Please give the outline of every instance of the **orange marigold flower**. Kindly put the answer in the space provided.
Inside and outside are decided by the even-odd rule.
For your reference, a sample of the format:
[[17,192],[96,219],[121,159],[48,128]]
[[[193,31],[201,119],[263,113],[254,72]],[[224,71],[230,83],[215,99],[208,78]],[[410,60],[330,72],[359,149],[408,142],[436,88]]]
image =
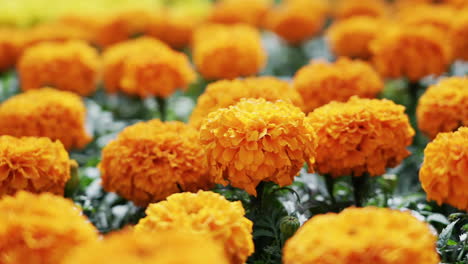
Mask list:
[[194,264],[230,264],[221,245],[212,240],[201,235],[173,230],[160,232],[156,235],[152,235],[123,231],[109,235],[102,241],[94,243],[90,243],[75,250],[62,264],[97,264],[108,263],[131,264]]
[[0,136],[0,196],[13,194],[20,190],[25,190],[36,193],[44,192],[48,192],[63,196],[66,182],[70,179],[70,160],[67,152],[60,141],[53,142],[48,138],[25,137],[21,138],[17,138],[9,136]]
[[92,139],[85,130],[85,121],[86,109],[80,97],[72,93],[48,88],[42,88],[17,95],[7,100],[0,105],[0,135],[9,135],[17,137],[29,136],[42,137],[47,137],[53,140],[60,140],[67,149],[84,147]]
[[324,25],[328,8],[324,1],[318,0],[289,0],[279,5],[268,13],[266,19],[266,27],[291,44],[298,44],[303,41],[308,39],[320,32]]
[[442,0],[442,2],[453,6],[456,7],[464,8],[468,7],[468,0]]
[[94,227],[87,220],[82,214],[80,210],[69,200],[47,193],[37,195],[22,191],[19,191],[14,197],[6,196],[0,200],[0,223],[2,227],[0,229],[0,263],[9,264],[27,263],[30,264],[59,264],[75,248],[81,245],[97,240],[98,234]]
[[411,81],[417,81],[424,77],[432,74],[439,75],[445,72],[451,61],[452,48],[446,40],[445,34],[438,29],[430,26],[422,27],[416,27],[397,25],[386,28],[371,44],[371,51],[373,54],[373,62],[380,74],[386,77],[393,78],[407,77]]
[[0,28],[0,72],[8,69],[14,66],[18,59],[21,51],[23,40],[23,35],[20,31],[16,29],[4,28]]
[[456,130],[459,126],[468,126],[468,77],[452,77],[444,79],[437,84],[429,87],[419,100],[417,110],[418,127],[430,138],[435,138],[438,133],[443,132],[448,132]]
[[193,55],[195,64],[202,75],[207,79],[233,79],[237,77],[244,76],[254,75],[260,71],[266,64],[266,52],[262,46],[260,35],[256,29],[250,26],[244,25],[217,25],[213,24],[203,26],[195,31],[193,43]]
[[452,27],[452,22],[456,14],[456,10],[449,6],[439,5],[423,4],[418,5],[412,5],[401,9],[398,14],[400,22],[404,25],[413,26],[431,26],[440,29],[442,32],[447,33],[451,31]]
[[439,263],[439,257],[436,250],[436,238],[427,224],[417,219],[408,212],[404,212],[383,208],[368,207],[364,208],[348,208],[338,214],[331,213],[315,216],[303,225],[293,237],[287,242],[283,251],[283,259],[285,264],[333,264],[337,263],[344,264],[366,263],[385,264],[435,264]]
[[221,195],[213,192],[203,191],[196,193],[184,193],[174,194],[170,196],[164,201],[150,205],[146,211],[146,216],[136,225],[135,230],[138,233],[149,233],[154,232],[158,233],[167,230],[179,230],[192,233],[206,237],[211,238],[216,242],[223,245],[225,252],[229,259],[229,264],[240,264],[245,262],[250,255],[254,252],[254,248],[252,234],[252,222],[245,217],[245,212],[241,202],[231,202],[227,200]]
[[265,16],[267,12],[272,6],[272,0],[223,0],[216,3],[213,9],[209,20],[216,23],[229,24],[243,23],[258,27],[262,25]]
[[424,150],[424,160],[419,175],[422,186],[426,193],[429,200],[435,200],[438,204],[447,203],[460,209],[468,211],[468,178],[466,177],[468,174],[468,127],[462,127],[457,131],[438,134],[434,141],[430,142]]
[[468,60],[468,48],[467,50],[468,44],[468,8],[467,10],[462,11],[456,16],[453,17],[452,30],[450,34],[452,43],[454,47],[454,57],[459,59]]
[[40,24],[27,30],[24,35],[24,49],[40,43],[45,42],[64,42],[72,40],[80,40],[87,41],[91,39],[90,32],[85,29],[70,24],[59,22]]
[[272,77],[253,77],[251,78],[232,80],[221,80],[208,85],[204,93],[199,98],[190,118],[190,124],[198,128],[200,127],[202,122],[208,115],[210,113],[221,108],[225,108],[237,103],[243,98],[263,98],[268,101],[286,100],[290,102],[296,106],[302,108],[303,104],[302,98],[296,90],[292,88],[288,82]]
[[300,69],[294,76],[294,87],[301,95],[305,103],[305,112],[311,112],[316,108],[326,104],[332,101],[346,101],[351,97],[355,95],[365,98],[373,98],[384,88],[384,83],[376,72],[367,62],[355,60],[354,61],[346,58],[340,58],[334,63],[330,63],[323,61],[314,61],[310,64]]
[[85,96],[93,93],[96,89],[98,80],[99,62],[97,51],[85,43],[80,41],[71,41],[63,43],[42,43],[26,49],[18,64],[18,69],[21,87],[24,91],[41,88],[45,86],[52,86],[58,89],[69,91]]
[[313,164],[314,156],[314,134],[305,120],[305,115],[300,109],[285,101],[269,102],[264,99],[244,99],[229,108],[223,108],[213,112],[203,121],[200,133],[201,141],[205,148],[209,167],[215,182],[225,185],[229,183],[233,186],[241,188],[256,196],[256,186],[262,181],[271,181],[283,186],[292,184],[294,178],[303,166],[305,161],[310,159]]
[[406,148],[411,144],[415,132],[409,123],[408,117],[404,112],[405,108],[389,100],[369,99],[364,99],[353,97],[347,102],[332,102],[315,110],[308,115],[308,120],[317,134],[317,144],[315,165],[309,166],[316,168],[320,174],[329,174],[335,177],[347,175],[360,176],[365,173],[375,176],[385,173],[386,168],[396,166],[410,154]]
[[387,15],[389,8],[384,0],[339,0],[335,7],[335,11],[334,16],[338,19],[347,19],[353,17],[359,16],[378,17],[383,17]]
[[157,119],[146,122],[141,122],[126,128],[119,134],[118,138],[105,147],[102,152],[102,161],[99,165],[104,188],[108,191],[116,192],[125,198],[131,200],[138,205],[144,206],[151,202],[159,201],[174,193],[185,191],[193,191],[210,188],[212,184],[207,174],[206,164],[204,158],[204,152],[199,142],[199,134],[195,129],[180,122],[170,122],[164,123]]

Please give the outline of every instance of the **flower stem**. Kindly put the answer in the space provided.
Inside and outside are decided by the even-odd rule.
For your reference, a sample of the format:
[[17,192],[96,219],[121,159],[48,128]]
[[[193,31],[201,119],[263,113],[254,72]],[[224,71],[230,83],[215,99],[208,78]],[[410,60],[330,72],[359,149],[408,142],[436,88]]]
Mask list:
[[262,209],[263,201],[263,197],[266,185],[263,181],[259,183],[256,188],[257,195],[254,199],[253,204],[256,209],[260,212]]
[[365,174],[357,177],[356,176],[352,176],[352,183],[354,191],[354,195],[355,205],[357,207],[362,207],[364,198],[365,198],[365,191],[367,183],[368,177],[368,176],[369,175]]
[[156,99],[158,104],[160,115],[161,122],[162,121],[166,121],[167,117],[167,104],[166,99],[161,97],[157,97]]
[[335,200],[333,189],[334,191],[334,178],[330,175],[324,175],[325,181],[326,181],[326,185],[329,196],[332,205],[333,207],[336,203],[336,198]]

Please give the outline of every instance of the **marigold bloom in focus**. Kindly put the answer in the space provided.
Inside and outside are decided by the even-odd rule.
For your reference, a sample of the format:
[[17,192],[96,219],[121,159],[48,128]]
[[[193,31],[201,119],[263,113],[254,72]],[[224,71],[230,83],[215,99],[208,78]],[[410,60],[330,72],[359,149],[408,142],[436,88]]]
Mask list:
[[453,43],[454,47],[454,57],[458,59],[468,60],[468,9],[460,12],[457,16],[453,17],[452,30],[450,34],[451,38],[451,42]]
[[16,63],[21,51],[23,40],[23,35],[20,31],[16,29],[4,28],[0,28],[0,72],[8,69],[14,66]]
[[17,137],[29,136],[42,137],[47,137],[53,140],[60,140],[67,149],[84,147],[91,139],[85,130],[85,121],[86,109],[80,97],[72,93],[48,88],[42,88],[17,95],[7,100],[0,105],[0,135],[9,135]]
[[74,251],[62,264],[97,264],[108,263],[131,264],[216,264],[230,264],[220,244],[200,235],[173,230],[160,232],[156,235],[136,233],[124,231],[109,235],[102,241],[86,245]]
[[96,89],[98,80],[99,68],[99,58],[96,50],[84,42],[76,41],[62,43],[42,43],[26,49],[18,64],[18,70],[22,90],[24,91],[41,88],[45,86],[52,86],[58,89],[63,90],[70,91],[84,96],[92,94]]
[[180,122],[170,122],[164,123],[156,119],[148,122],[141,122],[126,128],[119,134],[118,138],[106,146],[102,152],[102,161],[100,167],[103,186],[107,191],[115,192],[139,205],[144,206],[151,202],[159,201],[174,193],[185,191],[194,191],[210,188],[212,184],[207,174],[206,164],[204,158],[204,152],[199,142],[199,134],[195,129]]
[[205,149],[211,174],[215,182],[224,185],[228,184],[245,190],[251,194],[256,195],[256,186],[262,181],[271,181],[283,186],[292,184],[294,178],[308,159],[313,164],[315,140],[313,132],[305,120],[305,115],[300,109],[285,101],[269,102],[262,98],[260,99],[243,99],[235,105],[212,112],[203,122],[200,132],[201,142]]
[[331,213],[315,216],[303,225],[298,231],[286,244],[283,250],[283,259],[285,264],[329,264],[333,263],[348,264],[364,263],[385,264],[439,264],[439,257],[436,250],[436,238],[427,224],[417,219],[408,212],[404,212],[383,208],[365,207],[367,208],[348,208],[338,214]]
[[65,257],[75,248],[81,245],[97,240],[98,236],[97,231],[92,224],[88,222],[79,209],[69,200],[47,193],[37,195],[22,191],[19,191],[14,197],[6,196],[0,201],[0,224],[3,228],[0,228],[0,263],[7,264],[16,264],[20,263],[37,264],[60,264]]
[[445,34],[438,29],[430,26],[416,27],[398,25],[387,27],[371,44],[371,51],[373,54],[373,62],[376,68],[384,77],[395,78],[407,77],[411,81],[417,81],[424,77],[432,74],[439,75],[445,72],[451,62],[452,52],[452,48],[448,42]]
[[295,106],[302,108],[303,104],[302,98],[296,90],[292,88],[288,82],[272,77],[253,77],[240,80],[226,80],[218,81],[208,85],[204,93],[199,98],[190,118],[190,124],[198,128],[200,127],[202,122],[208,115],[210,113],[221,108],[225,108],[237,103],[243,98],[263,98],[268,101],[273,101],[282,100],[291,102]]
[[303,41],[308,39],[320,32],[325,23],[326,15],[328,7],[324,1],[318,0],[288,0],[268,12],[266,19],[266,27],[291,44],[298,44]]
[[201,236],[212,238],[215,242],[223,245],[230,264],[239,264],[244,263],[254,250],[252,234],[252,222],[244,217],[245,211],[240,201],[232,202],[227,200],[221,195],[213,192],[203,191],[196,193],[184,193],[174,194],[170,196],[164,201],[150,205],[146,211],[146,217],[140,220],[135,228],[135,232],[147,234],[169,230],[177,230],[194,233]]
[[388,11],[388,7],[384,0],[339,0],[335,7],[335,11],[334,16],[338,19],[347,19],[353,17],[362,16],[373,17],[377,18],[378,17],[383,17],[387,15]]
[[59,141],[53,142],[48,138],[41,138],[29,137],[17,138],[9,136],[0,136],[0,196],[14,194],[20,190],[26,190],[33,193],[48,192],[59,195],[63,195],[66,182],[70,179],[70,160],[67,152],[63,146]]
[[348,175],[357,176],[367,173],[372,176],[377,176],[385,173],[386,168],[397,166],[401,161],[409,155],[407,148],[411,143],[415,132],[409,123],[408,117],[404,112],[405,108],[385,99],[361,99],[353,96],[348,102],[332,102],[315,110],[308,115],[308,120],[317,134],[317,144],[315,165],[309,165],[322,174],[329,174],[335,177]]
[[234,24],[238,23],[249,24],[253,26],[259,27],[262,25],[264,17],[269,9],[271,8],[272,4],[272,0],[223,0],[216,3],[213,9],[209,20],[215,23],[230,24]]
[[250,26],[244,25],[222,25],[212,24],[203,26],[196,30],[194,34],[193,45],[193,56],[195,64],[200,73],[207,79],[231,79],[243,76],[255,75],[265,66],[267,54],[262,46],[260,35],[256,29]]
[[434,141],[430,142],[424,151],[424,160],[419,175],[422,186],[426,193],[429,200],[435,200],[439,204],[446,203],[456,207],[462,210],[468,211],[468,127],[462,127],[457,131],[438,134]]
[[380,77],[370,65],[364,61],[352,60],[345,58],[340,58],[334,63],[330,63],[322,61],[314,61],[310,64],[298,70],[294,77],[294,87],[301,95],[305,103],[305,112],[311,112],[316,108],[326,104],[332,101],[346,101],[351,97],[355,95],[365,98],[374,98],[383,89],[384,84]]
[[444,79],[437,84],[429,87],[419,100],[417,110],[418,127],[430,138],[435,138],[438,133],[443,132],[448,132],[456,130],[459,126],[468,126],[468,77],[452,77]]

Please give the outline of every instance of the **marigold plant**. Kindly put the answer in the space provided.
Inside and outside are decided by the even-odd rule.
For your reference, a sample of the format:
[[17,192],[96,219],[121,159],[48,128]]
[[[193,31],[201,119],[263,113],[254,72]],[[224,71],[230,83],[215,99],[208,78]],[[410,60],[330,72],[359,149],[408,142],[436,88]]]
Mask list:
[[334,15],[337,19],[347,19],[353,17],[361,16],[374,17],[383,17],[387,15],[389,8],[384,0],[340,0],[336,3]]
[[466,177],[468,174],[468,127],[462,127],[457,131],[438,134],[434,141],[430,142],[424,150],[424,161],[419,174],[422,186],[426,193],[429,200],[434,200],[439,204],[446,203],[456,207],[462,210],[468,211],[468,178]]
[[190,118],[190,124],[198,128],[200,127],[203,120],[207,117],[209,113],[219,109],[228,107],[237,103],[243,98],[263,98],[268,101],[273,101],[281,100],[288,101],[298,107],[303,108],[303,103],[302,98],[296,90],[292,88],[288,82],[272,77],[253,77],[240,80],[221,80],[208,85],[204,93],[199,98]]
[[74,92],[80,95],[86,96],[91,94],[96,90],[99,71],[99,58],[97,52],[90,46],[83,42],[77,41],[72,41],[63,43],[43,43],[26,49],[18,63],[18,71],[22,90],[24,91],[41,88],[45,86],[52,86],[58,89]]
[[409,213],[383,208],[365,207],[367,208],[348,208],[338,214],[331,213],[315,216],[303,225],[298,231],[285,245],[283,258],[285,264],[352,264],[359,263],[390,264],[399,263],[410,264],[439,264],[439,257],[436,251],[436,237],[426,223],[420,221]]
[[468,125],[468,77],[452,77],[444,79],[438,83],[429,87],[426,91],[420,98],[418,103],[417,112],[418,126],[421,131],[431,138],[435,138],[438,133],[454,131],[459,127]]
[[0,28],[0,72],[8,69],[13,67],[16,63],[20,54],[23,42],[23,35],[20,30],[11,28]]
[[305,115],[300,109],[285,101],[269,102],[262,98],[260,99],[243,99],[235,105],[212,112],[203,122],[200,132],[201,142],[205,149],[211,174],[215,182],[225,185],[230,184],[245,190],[251,194],[256,195],[256,186],[263,181],[271,181],[283,186],[292,184],[294,178],[307,160],[313,164],[314,158],[314,134],[305,120]]
[[118,138],[106,146],[102,152],[102,160],[100,166],[102,181],[105,190],[115,192],[139,205],[144,206],[151,202],[159,201],[174,193],[185,191],[196,191],[200,189],[207,189],[211,187],[211,182],[207,174],[206,164],[204,158],[204,152],[199,142],[199,134],[195,129],[180,122],[172,122],[164,123],[156,119],[148,122],[141,122],[126,128],[119,134]]
[[454,48],[454,57],[459,59],[468,60],[468,49],[466,48],[468,45],[468,8],[467,10],[462,11],[456,16],[452,18],[452,31],[450,32],[451,40],[453,44]]
[[227,200],[222,195],[212,192],[200,191],[197,193],[186,193],[174,194],[170,196],[164,201],[150,205],[146,211],[146,216],[136,225],[135,230],[138,233],[148,233],[166,231],[167,230],[179,230],[187,232],[191,232],[208,238],[212,238],[215,242],[222,244],[225,252],[229,259],[229,264],[239,264],[244,263],[254,250],[252,235],[252,222],[244,217],[245,211],[240,201],[232,202]]
[[91,40],[92,36],[90,35],[88,30],[70,24],[59,22],[55,22],[45,23],[39,24],[31,28],[26,29],[23,35],[23,47],[26,48],[45,42],[65,42],[75,40],[87,41]]
[[311,112],[316,108],[326,104],[332,101],[346,101],[351,97],[355,95],[365,98],[374,98],[384,88],[384,83],[377,73],[367,62],[356,60],[352,60],[345,58],[340,58],[334,63],[330,63],[318,60],[311,63],[298,70],[294,76],[293,85],[296,90],[301,94],[305,104],[305,112]]
[[406,148],[411,144],[415,132],[409,123],[408,117],[404,112],[404,107],[386,99],[364,99],[353,97],[347,102],[332,102],[313,111],[308,117],[308,121],[317,134],[316,163],[309,165],[322,174],[328,174],[334,177],[349,175],[358,176],[367,173],[372,176],[377,176],[383,174],[387,168],[396,166],[410,154]]
[[447,33],[451,31],[452,27],[453,20],[457,15],[456,10],[449,6],[441,5],[421,4],[419,5],[412,5],[402,9],[398,12],[398,16],[400,21],[403,25],[416,26],[431,26],[440,29],[443,33]]
[[1,225],[0,232],[0,262],[6,264],[16,264],[20,263],[37,264],[60,264],[65,257],[75,248],[81,245],[97,240],[98,234],[92,224],[88,222],[79,209],[69,200],[47,193],[37,195],[22,191],[20,191],[14,197],[6,196],[0,200],[0,221]]
[[263,25],[263,20],[268,11],[272,5],[272,0],[223,0],[216,3],[210,15],[209,20],[215,23],[230,24],[235,24],[240,23],[249,24],[253,26],[259,27]]
[[266,52],[262,46],[260,35],[256,29],[247,25],[229,25],[209,24],[201,27],[195,31],[193,42],[193,56],[194,62],[198,70],[205,79],[231,79],[242,76],[255,75],[266,65]]
[[4,102],[0,106],[0,135],[9,135],[17,137],[29,136],[42,137],[47,137],[53,140],[60,140],[66,149],[77,148],[81,148],[91,141],[91,138],[85,130],[85,121],[86,109],[80,97],[70,92],[56,90],[49,88],[36,89],[12,97]]

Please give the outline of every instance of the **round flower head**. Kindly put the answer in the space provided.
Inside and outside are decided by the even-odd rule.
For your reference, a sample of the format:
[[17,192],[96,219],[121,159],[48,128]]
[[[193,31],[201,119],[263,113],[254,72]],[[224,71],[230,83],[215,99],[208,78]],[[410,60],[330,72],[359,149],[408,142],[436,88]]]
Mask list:
[[84,42],[76,41],[61,43],[42,43],[26,49],[18,63],[18,70],[20,79],[21,87],[24,91],[41,88],[45,86],[52,86],[58,89],[69,91],[85,96],[91,94],[96,90],[98,78],[99,63],[98,52]]
[[72,93],[48,88],[42,88],[17,95],[7,100],[0,105],[0,135],[9,135],[17,137],[29,136],[40,137],[47,137],[53,140],[60,140],[67,149],[84,147],[91,139],[85,130],[85,121],[86,109],[80,97]]
[[297,44],[310,38],[320,32],[325,23],[327,9],[327,5],[321,0],[289,0],[281,4],[269,12],[266,19],[266,27],[278,35],[290,44]]
[[65,23],[59,22],[54,22],[50,23],[43,23],[31,28],[25,31],[24,38],[23,48],[27,48],[44,42],[63,42],[75,40],[79,40],[86,41],[90,40],[90,35],[88,31],[74,25],[70,25]]
[[163,231],[178,230],[187,232],[213,239],[217,243],[223,245],[226,256],[228,256],[230,264],[240,264],[244,263],[254,250],[252,234],[252,222],[244,216],[245,212],[240,201],[232,202],[227,200],[221,195],[216,193],[204,191],[200,191],[197,193],[184,193],[174,194],[170,196],[164,201],[150,205],[146,211],[146,216],[136,225],[135,229],[136,233],[151,234],[153,231],[156,235]]
[[221,245],[212,240],[202,236],[180,231],[172,230],[162,232],[152,235],[122,231],[118,233],[109,235],[102,241],[83,246],[74,251],[62,264],[97,264],[108,263],[131,264],[194,264],[230,264]]
[[371,17],[353,17],[348,19],[334,22],[327,32],[327,36],[332,50],[337,56],[343,56],[366,59],[371,56],[370,48],[370,44],[380,32],[383,22],[382,20]]
[[68,255],[73,249],[81,245],[97,240],[98,236],[97,231],[87,220],[82,214],[80,210],[69,200],[47,193],[37,195],[22,191],[20,191],[14,197],[6,196],[0,201],[0,222],[1,226],[0,231],[0,263],[9,264],[27,263],[30,264],[60,264]]
[[199,142],[199,134],[195,129],[180,122],[170,122],[164,123],[156,119],[148,122],[141,122],[126,128],[119,134],[118,138],[105,147],[102,152],[102,161],[100,167],[103,185],[105,190],[115,192],[139,205],[144,206],[151,202],[159,201],[174,193],[185,191],[196,191],[200,189],[207,189],[212,186],[207,173],[203,150]]
[[33,193],[48,192],[59,195],[63,195],[66,182],[70,179],[70,168],[71,162],[67,152],[59,141],[53,142],[48,138],[25,137],[21,138],[17,138],[9,136],[0,136],[0,196],[13,194],[20,190],[26,190]]
[[266,53],[262,45],[259,32],[255,28],[245,25],[217,25],[214,24],[201,27],[195,31],[193,43],[193,54],[195,65],[204,78],[209,79],[231,79],[242,76],[255,75],[263,68],[266,62]]
[[419,100],[417,110],[418,127],[430,138],[435,138],[436,135],[441,132],[448,132],[456,130],[459,126],[468,126],[468,77],[452,77],[444,79],[437,84],[429,87]]
[[209,20],[215,23],[230,24],[242,23],[247,24],[258,27],[262,25],[264,17],[270,8],[272,4],[272,0],[223,0],[216,3],[213,9]]
[[445,34],[438,29],[430,26],[420,27],[415,27],[399,25],[387,27],[371,44],[371,51],[373,55],[373,61],[376,68],[384,77],[395,78],[407,77],[410,81],[417,81],[424,77],[432,74],[439,75],[446,71],[447,67],[451,62],[451,47],[446,41]]
[[21,49],[22,45],[22,41],[23,37],[20,31],[16,29],[0,28],[0,72],[8,69],[14,66],[20,54]]
[[190,118],[190,124],[198,128],[200,127],[202,122],[208,115],[210,113],[221,108],[225,108],[237,103],[243,98],[263,98],[268,101],[272,101],[283,100],[288,101],[298,107],[303,107],[303,102],[301,97],[297,91],[293,89],[288,82],[272,77],[254,77],[243,79],[218,81],[208,85],[204,93],[199,98]]
[[435,200],[439,204],[446,203],[456,207],[462,210],[468,211],[468,127],[462,127],[457,131],[438,134],[434,141],[430,142],[424,151],[424,160],[419,175],[422,186],[426,193],[429,200]]
[[347,19],[353,17],[361,16],[374,17],[382,17],[386,16],[388,11],[388,7],[384,0],[339,0],[335,7],[335,11],[334,16],[338,19]]
[[305,103],[305,112],[311,112],[316,108],[326,104],[332,101],[346,101],[351,97],[355,95],[366,98],[373,98],[383,89],[384,83],[376,72],[367,62],[355,60],[355,61],[345,58],[340,58],[334,63],[330,63],[322,61],[316,61],[300,69],[294,76],[294,87],[301,95]]
[[426,223],[420,221],[409,213],[383,208],[365,207],[367,208],[348,208],[338,214],[331,213],[315,216],[303,225],[298,231],[286,244],[283,250],[283,264],[351,264],[362,263],[385,264],[439,264],[439,259],[436,249],[436,237]]
[[314,155],[313,151],[315,142],[314,135],[309,126],[305,121],[305,115],[300,109],[285,101],[269,102],[263,99],[243,99],[235,105],[212,112],[203,122],[200,132],[201,143],[205,148],[211,174],[215,182],[225,185],[229,183],[233,186],[246,190],[250,194],[256,195],[256,186],[262,181],[271,181],[283,186],[292,184],[293,178],[297,175],[308,158],[312,164]]
[[386,168],[396,166],[410,154],[406,148],[411,144],[415,132],[410,125],[403,106],[397,105],[393,102],[388,100],[368,99],[361,99],[353,96],[348,102],[332,102],[315,110],[308,115],[308,120],[317,134],[317,144],[315,165],[311,163],[310,167],[314,167],[320,174],[329,174],[335,177],[348,175],[357,176],[367,173],[372,176],[377,176],[383,174]]
[[452,27],[453,19],[457,17],[456,10],[449,6],[439,5],[435,5],[427,4],[423,5],[412,5],[401,9],[398,14],[400,21],[403,25],[414,26],[431,26],[440,29],[443,33],[447,33],[451,31]]
[[454,46],[454,57],[459,59],[468,60],[468,49],[465,47],[468,47],[468,9],[460,12],[457,16],[453,17],[453,21],[451,34],[451,41]]

